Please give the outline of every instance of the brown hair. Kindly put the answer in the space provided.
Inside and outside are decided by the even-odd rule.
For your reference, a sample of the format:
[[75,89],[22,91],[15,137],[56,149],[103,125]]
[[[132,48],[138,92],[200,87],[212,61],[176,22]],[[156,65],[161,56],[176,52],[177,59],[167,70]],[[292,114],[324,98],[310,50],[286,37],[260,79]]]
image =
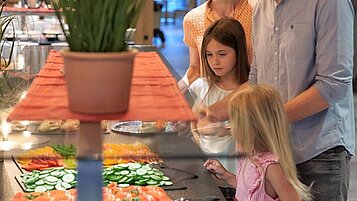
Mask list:
[[220,81],[220,77],[215,74],[210,67],[207,60],[206,49],[209,42],[213,39],[225,46],[229,47],[235,50],[236,62],[234,70],[236,80],[238,84],[242,84],[247,81],[250,69],[250,65],[249,65],[247,49],[245,33],[241,23],[233,18],[221,18],[210,25],[206,30],[203,36],[201,51],[201,59],[203,68],[203,72],[205,76],[207,76],[210,90],[213,85]]

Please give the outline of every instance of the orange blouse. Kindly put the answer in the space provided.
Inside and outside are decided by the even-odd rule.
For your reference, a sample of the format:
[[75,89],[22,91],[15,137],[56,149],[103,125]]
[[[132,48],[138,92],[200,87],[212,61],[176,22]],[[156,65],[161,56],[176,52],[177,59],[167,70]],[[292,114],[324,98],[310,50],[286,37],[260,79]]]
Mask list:
[[[185,15],[183,22],[184,37],[183,39],[184,43],[190,47],[198,50],[199,56],[201,53],[200,51],[201,47],[204,33],[207,27],[217,19],[213,14],[211,7],[210,9],[211,0],[209,0],[201,5],[193,9]],[[237,7],[235,9],[230,15],[229,17],[232,17],[238,20],[242,25],[244,29],[246,36],[249,63],[250,62],[251,64],[253,55],[251,34],[252,30],[252,19],[253,11],[255,4],[256,0],[244,0],[244,2]]]

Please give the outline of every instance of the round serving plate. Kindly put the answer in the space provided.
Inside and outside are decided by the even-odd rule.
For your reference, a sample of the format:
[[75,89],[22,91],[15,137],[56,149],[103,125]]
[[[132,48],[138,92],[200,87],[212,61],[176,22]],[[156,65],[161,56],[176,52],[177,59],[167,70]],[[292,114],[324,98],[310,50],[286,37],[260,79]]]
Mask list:
[[163,128],[156,125],[158,123],[153,121],[146,122],[148,121],[142,121],[136,120],[138,121],[129,121],[114,123],[111,128],[112,131],[122,134],[127,134],[141,136],[145,136],[149,135],[158,134],[170,133],[174,132],[170,122],[166,122],[164,127]]

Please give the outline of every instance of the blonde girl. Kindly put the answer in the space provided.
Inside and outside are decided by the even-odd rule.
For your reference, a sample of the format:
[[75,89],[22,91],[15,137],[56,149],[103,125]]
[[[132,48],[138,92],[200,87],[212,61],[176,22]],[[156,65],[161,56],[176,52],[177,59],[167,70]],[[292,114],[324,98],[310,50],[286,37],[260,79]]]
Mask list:
[[229,106],[229,112],[233,136],[235,137],[238,150],[248,154],[246,158],[239,160],[240,166],[237,171],[236,177],[221,166],[218,161],[212,160],[206,161],[204,165],[208,170],[214,173],[221,179],[228,181],[231,185],[236,187],[236,194],[235,198],[238,200],[251,200],[268,201],[279,200],[283,201],[287,200],[291,201],[312,200],[309,188],[300,182],[297,176],[296,167],[293,160],[287,119],[280,96],[277,91],[267,86],[258,85],[252,86],[240,91],[231,98]]

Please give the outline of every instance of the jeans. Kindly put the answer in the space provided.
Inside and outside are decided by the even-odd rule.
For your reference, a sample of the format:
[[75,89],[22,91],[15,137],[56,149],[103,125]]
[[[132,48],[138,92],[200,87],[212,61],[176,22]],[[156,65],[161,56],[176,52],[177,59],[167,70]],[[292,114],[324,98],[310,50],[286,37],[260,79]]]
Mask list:
[[308,186],[312,185],[311,192],[314,197],[314,201],[347,201],[347,196],[349,187],[350,167],[350,161],[351,157],[349,153],[347,152],[343,146],[338,146],[324,152],[310,160],[296,165],[298,173],[300,179],[304,184]]

